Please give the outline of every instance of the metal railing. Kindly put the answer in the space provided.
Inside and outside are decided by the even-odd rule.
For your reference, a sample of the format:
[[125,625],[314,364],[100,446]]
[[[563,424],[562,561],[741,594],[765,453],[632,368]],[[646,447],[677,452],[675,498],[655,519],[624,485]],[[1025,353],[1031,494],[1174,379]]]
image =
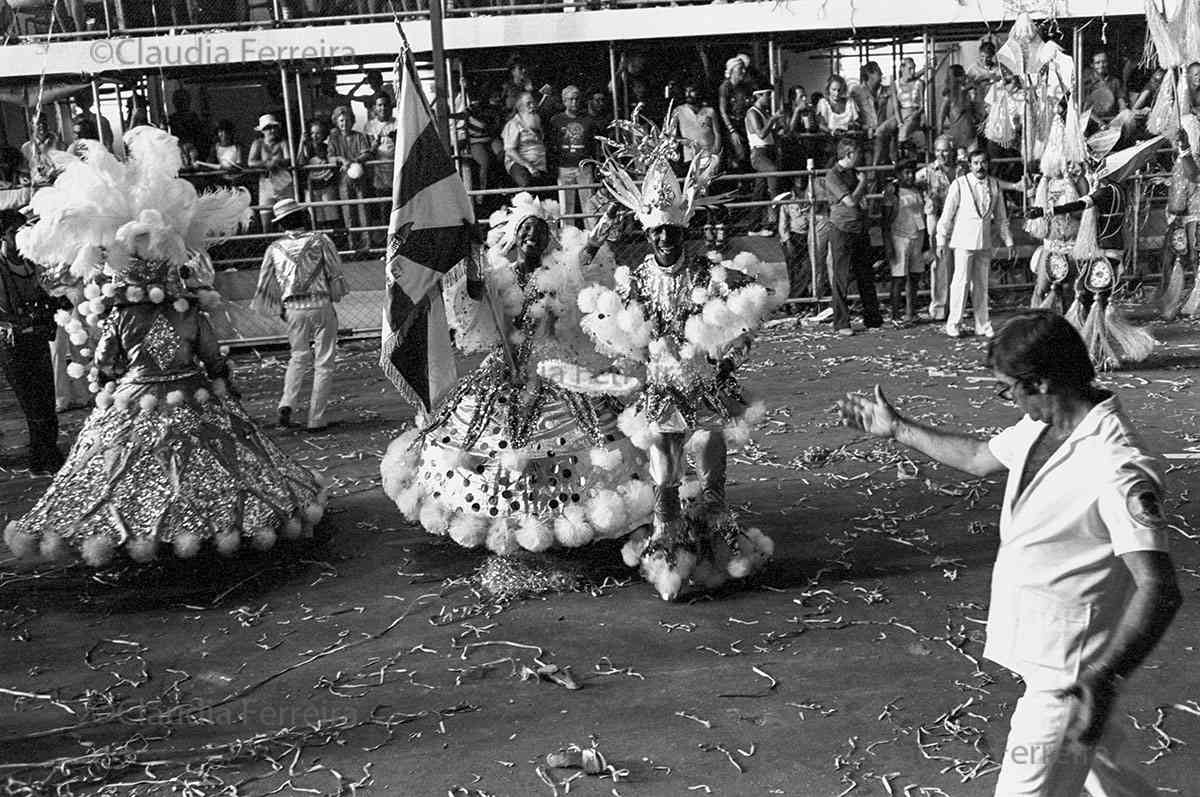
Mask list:
[[[809,187],[804,196],[785,200],[736,197],[723,204],[726,237],[737,240],[725,247],[730,254],[749,249],[767,262],[788,262],[794,286],[788,303],[795,307],[818,307],[827,301],[827,253],[818,251],[820,235],[814,232],[827,223],[827,217],[813,187],[827,169],[810,169],[724,175],[714,183],[736,184],[767,179],[805,177]],[[248,309],[257,269],[266,246],[278,233],[248,232],[223,241],[212,251],[214,262],[221,273],[219,285],[229,307],[227,317],[214,319],[224,343],[235,347],[280,344],[286,340],[286,328],[270,319],[255,317]],[[343,338],[356,338],[378,334],[384,299],[383,260],[388,212],[378,212],[375,223],[343,225],[328,229],[343,255],[352,293],[338,306]],[[1162,243],[1151,221],[1164,200],[1145,188],[1162,179],[1162,174],[1140,175],[1133,182],[1137,211],[1131,215],[1132,252],[1124,280],[1152,283],[1158,278],[1146,266]],[[809,233],[803,242],[807,252],[788,260],[779,237],[739,237],[746,230],[759,227],[770,209],[789,204],[806,204]],[[993,288],[1001,293],[1033,289],[1025,265],[1038,242],[1023,234],[1021,216],[1015,204],[1010,221],[1017,244],[1010,259],[993,263]],[[557,198],[559,190],[600,189],[600,183],[493,188],[467,191],[477,202],[527,191],[548,198]],[[630,224],[619,239],[608,244],[617,263],[637,262],[650,251],[640,231]],[[304,203],[314,208],[336,208],[344,214],[355,206],[376,207],[390,212],[390,195]],[[587,224],[599,216],[599,208],[563,214],[564,223]],[[352,245],[356,236],[373,236],[370,246],[359,248]],[[692,246],[703,246],[699,229],[688,234]],[[879,166],[862,168],[887,174],[892,166]],[[867,194],[867,200],[880,200],[882,193]],[[871,223],[879,224],[877,213]]]

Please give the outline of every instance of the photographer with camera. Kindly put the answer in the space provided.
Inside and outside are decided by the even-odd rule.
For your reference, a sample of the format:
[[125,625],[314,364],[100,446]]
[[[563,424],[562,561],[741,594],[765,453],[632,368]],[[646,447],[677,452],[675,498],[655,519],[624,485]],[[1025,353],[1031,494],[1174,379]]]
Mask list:
[[20,255],[15,240],[17,231],[27,220],[19,211],[8,209],[0,211],[0,229],[4,237],[0,245],[0,365],[25,415],[29,431],[29,468],[37,474],[57,471],[64,459],[57,446],[58,422],[55,407],[54,377],[49,342],[54,339],[57,329],[54,314],[65,302],[49,296],[40,284],[37,266]]

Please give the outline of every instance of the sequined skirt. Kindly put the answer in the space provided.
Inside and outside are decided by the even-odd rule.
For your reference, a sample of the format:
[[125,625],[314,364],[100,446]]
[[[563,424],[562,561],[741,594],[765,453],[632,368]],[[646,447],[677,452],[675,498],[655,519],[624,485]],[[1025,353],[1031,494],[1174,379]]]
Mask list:
[[503,555],[521,548],[537,551],[556,545],[575,547],[595,539],[620,537],[649,522],[654,498],[646,476],[647,456],[617,429],[617,406],[571,392],[537,379],[522,387],[506,381],[470,380],[473,389],[458,392],[431,425],[397,442],[382,465],[385,489],[405,514],[433,533],[448,534],[468,548],[483,544]]
[[64,558],[75,554],[94,566],[104,564],[122,547],[135,561],[151,560],[164,545],[172,548],[177,556],[191,556],[211,538],[222,553],[232,553],[244,542],[262,550],[271,546],[279,535],[294,537],[309,532],[322,515],[325,495],[311,473],[293,461],[260,431],[234,398],[213,395],[212,387],[200,373],[143,381],[122,381],[114,392],[111,406],[97,407],[87,419],[65,463],[37,505],[5,530],[5,541],[22,557]]

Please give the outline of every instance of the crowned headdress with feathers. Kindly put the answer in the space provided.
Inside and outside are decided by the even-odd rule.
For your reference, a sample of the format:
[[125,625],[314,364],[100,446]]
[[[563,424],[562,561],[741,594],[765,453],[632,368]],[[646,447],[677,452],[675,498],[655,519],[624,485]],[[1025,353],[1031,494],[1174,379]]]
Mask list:
[[[646,229],[669,225],[686,227],[698,207],[717,201],[705,194],[716,173],[717,159],[707,152],[697,152],[681,184],[668,161],[668,154],[674,152],[681,140],[651,123],[640,125],[623,120],[613,123],[633,137],[630,143],[610,153],[599,169],[605,187],[616,201],[633,212],[641,225]],[[642,175],[642,184],[638,185],[636,177]]]
[[243,189],[224,189],[198,194],[193,185],[177,175],[183,163],[177,138],[157,128],[142,125],[132,129],[123,137],[128,157],[124,163],[102,148],[87,148],[80,157],[70,157],[54,185],[37,192],[30,207],[39,220],[18,232],[17,243],[22,253],[34,262],[47,265],[70,263],[72,274],[86,281],[102,272],[114,280],[134,282],[146,278],[147,264],[155,264],[155,271],[180,269],[217,239],[230,235],[249,220],[249,194]]

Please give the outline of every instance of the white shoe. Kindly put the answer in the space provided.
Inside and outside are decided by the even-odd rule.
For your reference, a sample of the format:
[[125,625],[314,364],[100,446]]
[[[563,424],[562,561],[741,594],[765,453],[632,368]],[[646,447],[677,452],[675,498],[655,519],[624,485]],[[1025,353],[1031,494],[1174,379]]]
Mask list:
[[975,333],[976,335],[980,335],[991,340],[994,336],[994,331],[992,326],[990,323],[982,328],[976,328]]
[[959,328],[955,326],[956,327],[947,326],[944,331],[947,336],[953,338],[957,338],[961,337],[961,332]]

